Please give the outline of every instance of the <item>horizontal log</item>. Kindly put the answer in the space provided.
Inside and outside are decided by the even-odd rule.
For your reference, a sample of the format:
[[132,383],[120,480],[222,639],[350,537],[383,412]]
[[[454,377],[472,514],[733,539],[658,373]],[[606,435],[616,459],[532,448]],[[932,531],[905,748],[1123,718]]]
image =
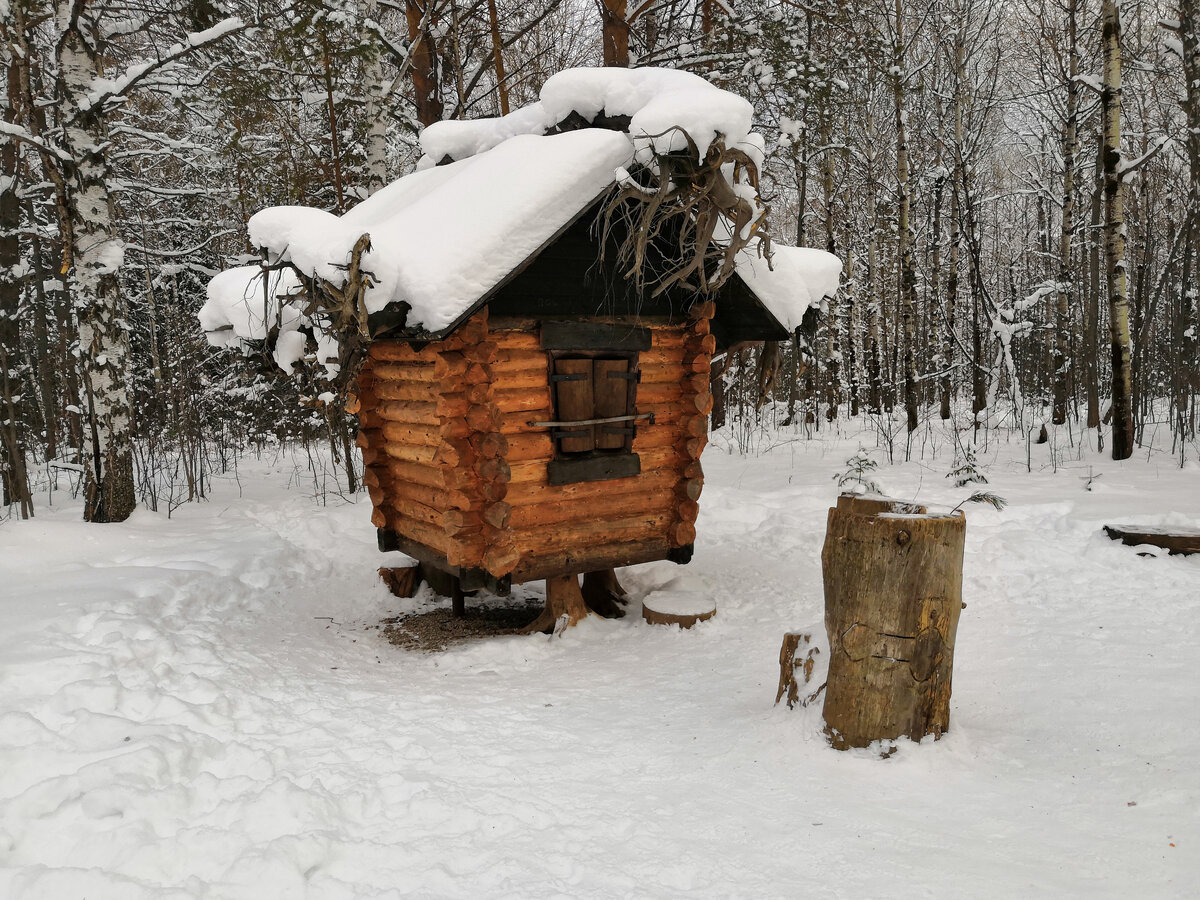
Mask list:
[[386,516],[386,525],[377,527],[387,527],[401,535],[436,550],[444,555],[450,543],[448,536],[439,528],[418,520],[414,520],[389,506],[384,508]]
[[497,364],[492,366],[494,386],[497,390],[512,391],[547,391],[549,385],[547,363],[543,360],[541,366],[534,368],[530,367],[517,369],[500,369]]
[[478,456],[469,441],[465,439],[444,440],[436,449],[434,460],[437,465],[453,469],[473,466]]
[[706,438],[700,437],[696,437],[685,441],[679,446],[679,450],[685,457],[695,460],[699,459],[708,442]]
[[716,343],[715,335],[710,334],[690,336],[686,344],[686,349],[685,353],[689,355],[704,354],[710,356],[715,351]]
[[710,333],[711,329],[711,325],[708,318],[702,318],[693,322],[689,330],[692,334],[699,335],[706,335]]
[[523,556],[540,556],[576,547],[602,543],[624,543],[664,536],[675,520],[674,514],[669,511],[654,511],[643,514],[603,520],[590,519],[568,523],[559,523],[524,529],[511,529],[514,541]]
[[503,372],[506,377],[518,376],[524,373],[548,372],[549,359],[546,353],[540,350],[522,350],[506,349],[502,347],[496,359],[491,364],[492,371],[498,375]]
[[662,349],[682,347],[687,339],[687,333],[681,325],[676,327],[656,328],[651,329],[651,349]]
[[692,479],[703,479],[703,469],[699,459],[693,459],[686,464],[682,471],[685,478]]
[[402,462],[422,465],[434,468],[440,465],[437,456],[439,447],[435,445],[419,445],[387,440],[385,435],[384,452],[389,459]]
[[554,525],[570,528],[575,524],[650,515],[668,514],[675,510],[680,501],[672,493],[668,484],[662,488],[592,496],[584,502],[578,501],[543,502],[513,506],[508,526],[515,535],[546,526]]
[[637,386],[636,393],[636,403],[639,408],[656,404],[678,404],[683,396],[683,389],[677,376],[674,380],[662,383],[643,383]]
[[470,509],[475,501],[469,492],[459,489],[441,488],[415,482],[395,475],[389,470],[385,476],[389,479],[385,486],[389,495],[402,496],[431,508],[441,511],[449,509]]
[[416,362],[431,363],[435,360],[438,354],[438,348],[432,344],[419,351],[415,350],[411,344],[401,341],[376,340],[372,343],[369,352],[370,358],[374,361]]
[[639,541],[576,547],[557,552],[539,555],[522,555],[520,561],[512,571],[512,582],[518,584],[541,579],[634,565],[668,558],[671,548],[669,539],[662,537],[653,537]]
[[527,350],[534,350],[541,351],[540,336],[537,332],[523,329],[516,330],[491,331],[489,337],[496,341],[502,351]]
[[553,442],[549,435],[549,429],[539,429],[523,434],[507,436],[508,449],[505,457],[510,464],[540,459],[547,460],[553,457],[554,451]]
[[383,528],[387,526],[387,514],[385,510],[379,507],[374,507],[372,511],[371,518],[372,525],[377,528]]
[[408,423],[416,425],[441,426],[441,416],[436,402],[395,401],[383,400],[377,406],[375,412],[381,419],[392,422]]
[[383,381],[378,384],[375,391],[377,398],[376,412],[387,402],[407,402],[428,403],[436,400],[440,393],[439,389],[436,385],[424,383],[397,381]]
[[681,425],[685,433],[693,437],[698,438],[705,437],[708,432],[708,425],[707,418],[701,414],[693,417],[682,420]]
[[485,503],[495,502],[506,499],[509,487],[507,481],[499,480],[479,481],[475,489],[480,500]]
[[510,441],[516,436],[531,434],[548,434],[548,429],[533,427],[529,422],[538,421],[550,421],[553,417],[553,409],[548,405],[539,410],[519,411],[506,413],[502,412],[500,418],[500,430]]
[[712,394],[706,391],[704,393],[693,395],[692,402],[698,412],[705,416],[710,414],[714,405],[714,399]]
[[379,431],[387,442],[408,445],[420,445],[434,447],[439,446],[443,442],[440,426],[413,423],[401,421],[394,421],[385,416],[382,420]]
[[688,316],[689,320],[710,319],[715,315],[715,303],[712,301],[702,301],[692,305],[688,312]]
[[438,382],[436,366],[428,363],[416,364],[377,362],[372,366],[371,373],[372,380],[371,389],[376,391],[380,384],[392,382],[398,383],[431,385]]
[[429,464],[417,463],[394,457],[391,452],[391,448],[385,448],[385,454],[387,458],[387,471],[392,479],[444,489],[451,489],[448,476],[450,472],[446,469]]
[[636,452],[660,448],[674,448],[684,434],[676,425],[669,423],[656,423],[652,425],[640,425],[635,436],[632,449]]
[[[684,462],[679,459],[677,447],[648,448],[645,452],[639,452],[642,475],[593,483],[594,487],[602,492],[606,490],[610,492],[624,491],[627,485],[632,490],[637,490],[635,486],[653,484],[653,476],[660,475],[669,481],[677,478],[679,468]],[[543,489],[558,492],[549,496],[571,497],[573,492],[581,488],[582,484],[572,484],[553,486],[548,484],[546,459],[512,464],[511,471],[509,501],[515,503],[514,496],[525,490]]]
[[380,459],[382,455],[382,451],[378,447],[372,446],[361,447],[361,457],[365,468],[369,467],[377,463]]
[[446,512],[426,505],[407,495],[392,491],[388,491],[389,495],[384,502],[377,504],[388,507],[393,511],[415,521],[422,522],[444,532],[443,517]]
[[497,386],[493,393],[493,401],[498,411],[502,414],[509,414],[515,412],[548,410],[552,407],[548,383],[544,378],[539,386],[510,389],[506,386]]

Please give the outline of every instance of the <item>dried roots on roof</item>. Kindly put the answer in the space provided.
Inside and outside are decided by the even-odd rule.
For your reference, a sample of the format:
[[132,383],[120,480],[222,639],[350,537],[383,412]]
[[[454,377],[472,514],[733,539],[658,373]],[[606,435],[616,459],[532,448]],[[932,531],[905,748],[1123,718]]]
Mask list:
[[[686,141],[687,151],[655,154],[653,164],[636,172],[649,183],[645,185],[632,173],[618,180],[601,216],[601,248],[606,248],[611,237],[617,239],[617,264],[623,275],[641,290],[652,288],[655,296],[675,286],[706,295],[720,288],[733,273],[738,253],[754,243],[760,256],[770,257],[770,240],[766,218],[769,208],[759,196],[759,171],[753,159],[744,151],[727,145],[719,134],[702,158],[692,137],[680,128],[674,128]],[[652,246],[662,252],[648,252]]]

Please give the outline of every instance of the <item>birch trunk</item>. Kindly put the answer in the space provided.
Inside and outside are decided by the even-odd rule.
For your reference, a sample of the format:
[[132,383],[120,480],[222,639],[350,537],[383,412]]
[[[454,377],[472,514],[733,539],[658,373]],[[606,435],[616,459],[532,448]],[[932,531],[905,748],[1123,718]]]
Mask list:
[[126,313],[119,289],[118,271],[123,262],[124,246],[115,234],[112,204],[108,188],[109,167],[103,110],[84,106],[99,74],[95,34],[84,34],[81,4],[67,0],[59,0],[55,9],[60,36],[57,57],[63,140],[71,161],[64,164],[67,233],[64,237],[64,266],[71,289],[78,326],[80,363],[87,417],[86,489],[84,519],[94,522],[125,521],[135,506],[129,373],[130,347]]
[[378,13],[378,0],[364,0],[362,38],[369,51],[364,72],[365,90],[365,100],[364,113],[367,119],[367,130],[365,146],[366,164],[366,179],[365,188],[368,195],[375,193],[387,183],[387,122],[385,108],[386,90],[382,51],[379,44],[377,17]]
[[1105,264],[1109,301],[1112,372],[1112,459],[1121,461],[1132,456],[1134,433],[1131,382],[1131,350],[1121,164],[1121,23],[1116,0],[1103,0],[1101,11],[1104,74],[1102,95],[1104,199],[1105,215],[1104,224]]

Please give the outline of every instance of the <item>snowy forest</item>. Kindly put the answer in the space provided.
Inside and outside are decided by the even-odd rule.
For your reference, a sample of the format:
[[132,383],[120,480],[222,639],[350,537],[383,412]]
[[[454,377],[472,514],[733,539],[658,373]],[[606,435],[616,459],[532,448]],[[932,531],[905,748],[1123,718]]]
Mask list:
[[118,2],[12,0],[3,7],[2,36],[7,79],[0,205],[0,477],[9,514],[31,516],[37,487],[52,472],[76,472],[87,485],[86,518],[121,521],[138,502],[156,510],[205,496],[208,474],[257,444],[296,441],[329,448],[345,489],[355,490],[354,418],[343,410],[344,386],[323,382],[319,365],[286,377],[262,354],[210,350],[195,318],[212,274],[255,258],[245,238],[247,218],[266,205],[301,203],[340,213],[414,166],[419,129],[438,120],[501,115],[531,100],[550,73],[580,65],[666,66],[689,70],[751,100],[768,145],[762,188],[776,239],[830,250],[844,261],[842,288],[824,307],[815,331],[786,342],[738,348],[714,377],[724,389],[713,424],[790,424],[810,434],[837,422],[873,416],[905,446],[934,420],[949,420],[961,434],[1007,427],[1036,442],[1057,425],[1068,438],[1125,459],[1150,433],[1181,462],[1196,454],[1197,267],[1200,263],[1200,57],[1195,0],[1125,3],[1090,0],[870,0],[628,0],[306,0],[280,5],[221,0]]

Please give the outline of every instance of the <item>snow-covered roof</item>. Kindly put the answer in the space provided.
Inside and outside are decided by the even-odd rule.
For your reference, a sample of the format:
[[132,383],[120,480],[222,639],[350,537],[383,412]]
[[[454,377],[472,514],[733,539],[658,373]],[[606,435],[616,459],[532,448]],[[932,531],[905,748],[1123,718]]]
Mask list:
[[[353,245],[364,234],[370,234],[371,248],[361,261],[375,281],[364,297],[369,314],[401,301],[410,307],[405,327],[439,335],[457,323],[611,187],[635,160],[651,164],[654,154],[687,149],[681,129],[692,138],[702,156],[716,136],[761,161],[763,140],[751,131],[751,107],[744,99],[719,89],[698,76],[677,69],[571,69],[551,77],[542,89],[540,101],[501,118],[444,122],[428,127],[420,138],[426,154],[415,172],[384,188],[340,217],[311,207],[270,207],[252,217],[248,227],[251,243],[265,250],[271,263],[289,262],[307,275],[317,275],[334,284],[344,283]],[[774,271],[746,252],[736,271],[787,330],[795,329],[808,306],[836,289],[840,262],[824,252],[776,246]],[[262,269],[249,265],[221,273],[210,282],[200,320],[214,345],[263,338],[278,309],[263,304]],[[547,134],[572,114],[592,123],[598,117],[629,119],[628,132],[592,127]],[[272,293],[299,291],[295,276],[273,275]],[[284,331],[298,327],[295,313]]]

